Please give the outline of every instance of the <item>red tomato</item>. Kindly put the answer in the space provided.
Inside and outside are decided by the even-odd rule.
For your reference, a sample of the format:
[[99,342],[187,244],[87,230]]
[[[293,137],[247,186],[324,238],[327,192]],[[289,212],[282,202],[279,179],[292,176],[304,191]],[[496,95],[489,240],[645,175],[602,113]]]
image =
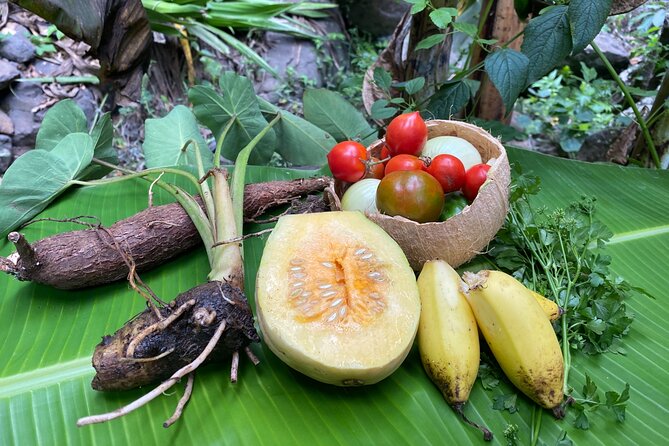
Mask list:
[[393,216],[399,215],[420,223],[438,221],[444,202],[444,194],[440,184],[436,179],[424,171],[415,170],[413,171],[398,171],[392,172],[384,177],[377,188],[376,201],[377,207],[382,213]]
[[335,145],[330,151],[327,156],[328,163],[330,170],[335,178],[347,182],[354,182],[359,180],[364,177],[366,170],[366,161],[369,157],[365,147],[360,143],[353,141],[344,141]]
[[426,171],[437,179],[446,193],[454,192],[462,188],[465,181],[465,170],[464,165],[460,159],[452,155],[446,154],[441,154],[433,158]]
[[476,164],[466,171],[465,180],[462,190],[463,194],[468,201],[471,202],[475,199],[481,186],[485,181],[487,177],[487,173],[490,168],[490,166],[486,164]]
[[[385,160],[391,156],[389,151],[386,145],[384,145],[381,149],[380,154],[380,158],[381,160]],[[384,164],[388,163],[386,162],[388,161],[384,161]]]
[[369,178],[382,179],[384,175],[384,163],[380,162],[379,158],[371,157],[370,163],[367,166],[367,171],[364,178]]
[[386,163],[385,170],[385,175],[395,171],[425,170],[425,165],[423,161],[419,158],[415,156],[411,155],[404,154],[400,154],[393,157]]
[[412,112],[397,116],[392,120],[388,126],[385,138],[390,155],[394,156],[400,154],[418,155],[423,148],[427,140],[427,127],[419,112]]

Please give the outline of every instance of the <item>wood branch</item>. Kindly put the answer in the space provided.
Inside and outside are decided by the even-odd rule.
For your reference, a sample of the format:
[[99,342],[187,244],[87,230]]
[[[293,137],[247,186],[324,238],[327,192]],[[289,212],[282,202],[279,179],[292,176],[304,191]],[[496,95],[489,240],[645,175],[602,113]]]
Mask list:
[[626,13],[638,7],[647,2],[647,0],[613,0],[612,6],[611,10],[610,15],[614,15]]

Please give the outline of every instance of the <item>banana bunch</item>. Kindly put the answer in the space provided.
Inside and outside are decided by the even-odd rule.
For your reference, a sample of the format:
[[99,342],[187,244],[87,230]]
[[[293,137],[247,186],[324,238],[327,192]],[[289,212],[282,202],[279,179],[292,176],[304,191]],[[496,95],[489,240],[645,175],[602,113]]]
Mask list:
[[479,329],[504,372],[513,384],[530,398],[544,408],[557,409],[563,400],[563,361],[559,343],[550,321],[559,318],[562,311],[554,302],[528,289],[512,277],[499,271],[482,271],[476,274],[464,273],[464,282],[447,262],[436,260],[426,263],[418,278],[418,287],[422,305],[418,333],[418,344],[421,360],[427,374],[453,408],[465,421],[481,430],[487,440],[492,438],[490,431],[466,419],[462,411],[477,376],[480,361],[479,340]]
[[475,274],[466,272],[463,277],[468,288],[465,295],[475,316],[481,331],[498,363],[511,382],[526,395],[542,407],[549,409],[557,409],[563,401],[563,357],[557,337],[545,312],[538,303],[532,292],[511,276],[502,272],[485,270]]

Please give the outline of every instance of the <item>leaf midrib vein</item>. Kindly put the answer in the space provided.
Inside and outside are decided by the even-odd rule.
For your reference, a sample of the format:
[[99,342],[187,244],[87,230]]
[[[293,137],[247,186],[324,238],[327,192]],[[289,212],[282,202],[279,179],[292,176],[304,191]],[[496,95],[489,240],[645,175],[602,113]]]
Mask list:
[[628,241],[636,240],[645,238],[669,233],[669,224],[667,225],[663,225],[647,228],[642,229],[623,232],[614,234],[607,243],[607,247],[609,245],[627,242]]
[[91,374],[95,371],[92,367],[90,357],[84,357],[32,370],[0,378],[0,399],[9,398],[26,392],[86,376]]

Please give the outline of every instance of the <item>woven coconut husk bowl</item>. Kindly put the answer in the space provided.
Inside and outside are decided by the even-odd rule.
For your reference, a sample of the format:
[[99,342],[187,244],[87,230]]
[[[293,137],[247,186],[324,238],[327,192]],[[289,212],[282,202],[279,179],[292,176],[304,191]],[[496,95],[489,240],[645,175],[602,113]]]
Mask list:
[[[440,120],[426,121],[428,128],[428,139],[439,136],[457,136],[469,141],[479,150],[484,164],[492,160],[486,183],[482,185],[475,200],[460,213],[442,222],[418,223],[399,216],[393,217],[377,213],[367,214],[369,218],[383,228],[401,247],[414,270],[419,271],[427,260],[442,259],[454,267],[461,265],[485,250],[486,246],[494,237],[503,224],[508,210],[508,199],[510,179],[510,168],[506,152],[500,141],[484,130],[474,125],[456,121]],[[368,149],[372,155],[378,157],[385,141],[382,139],[372,143]]]

